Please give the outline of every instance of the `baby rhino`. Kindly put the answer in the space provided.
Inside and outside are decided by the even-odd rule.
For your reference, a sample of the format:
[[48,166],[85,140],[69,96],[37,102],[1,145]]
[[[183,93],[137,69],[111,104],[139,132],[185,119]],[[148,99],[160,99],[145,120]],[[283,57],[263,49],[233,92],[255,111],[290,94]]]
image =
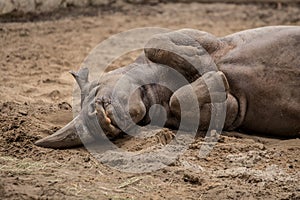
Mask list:
[[[144,49],[144,53],[132,64],[107,73],[97,82],[88,83],[88,69],[82,69],[73,75],[79,84],[82,91],[82,109],[79,115],[63,128],[54,134],[36,142],[38,146],[53,148],[64,148],[82,145],[80,138],[95,139],[97,134],[102,131],[109,137],[114,137],[123,131],[125,132],[138,125],[143,127],[163,114],[167,118],[161,126],[177,129],[184,118],[188,120],[195,116],[195,112],[201,113],[197,130],[205,130],[209,128],[212,110],[214,103],[225,103],[226,107],[225,121],[223,129],[228,131],[237,129],[243,131],[257,132],[268,136],[299,137],[300,135],[300,27],[294,26],[274,26],[243,31],[222,38],[218,38],[208,33],[191,29],[185,29],[157,35],[150,39]],[[149,110],[154,104],[160,104],[166,112],[159,110],[150,117]],[[125,73],[129,78],[120,87],[116,87]],[[183,112],[179,99],[184,99],[184,103],[191,106]],[[179,82],[174,71],[181,75],[187,82]],[[93,130],[78,133],[80,126]],[[172,82],[172,88],[164,87],[161,82],[168,83]],[[197,110],[193,100],[192,95],[196,96]],[[144,80],[152,80],[151,84]],[[171,70],[164,70],[166,66]]]

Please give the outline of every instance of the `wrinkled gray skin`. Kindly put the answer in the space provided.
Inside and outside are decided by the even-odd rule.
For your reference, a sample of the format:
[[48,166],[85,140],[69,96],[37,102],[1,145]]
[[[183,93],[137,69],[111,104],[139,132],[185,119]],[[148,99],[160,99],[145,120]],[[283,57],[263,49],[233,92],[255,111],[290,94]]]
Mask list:
[[[126,89],[139,85],[147,76],[152,77],[156,80],[172,81],[176,80],[166,73],[160,70],[160,66],[166,65],[178,71],[191,85],[197,97],[201,114],[199,130],[207,130],[210,121],[211,107],[212,103],[226,102],[227,112],[224,126],[225,130],[238,130],[257,132],[269,136],[300,137],[300,27],[286,26],[275,26],[244,31],[221,38],[216,37],[208,33],[190,29],[186,29],[158,35],[149,40],[142,55],[131,65],[115,70],[104,75],[99,82],[89,83],[87,79],[88,75],[87,69],[82,69],[77,73],[72,73],[82,90],[82,112],[69,124],[54,134],[36,142],[38,146],[53,148],[66,148],[81,145],[75,126],[84,121],[87,127],[94,126],[86,116],[94,116],[107,136],[114,137],[121,133],[120,126],[123,131],[129,130],[136,123],[140,125],[150,124],[149,109],[154,104],[161,104],[166,110],[167,116],[166,127],[178,128],[181,118],[193,117],[194,110],[190,110],[182,114],[178,100],[183,97],[188,104],[191,95],[187,83],[174,84],[173,92],[165,87],[153,84],[144,86],[137,89],[129,96]],[[132,80],[123,91],[116,91],[116,95],[112,95],[116,82],[126,73],[130,75],[131,69],[138,69],[132,73]],[[212,68],[211,57],[217,66],[217,70]],[[91,108],[90,114],[86,114],[85,107]],[[144,67],[138,72],[139,66],[148,66],[146,71]],[[80,136],[93,140],[93,136]],[[130,111],[126,115],[126,109]]]

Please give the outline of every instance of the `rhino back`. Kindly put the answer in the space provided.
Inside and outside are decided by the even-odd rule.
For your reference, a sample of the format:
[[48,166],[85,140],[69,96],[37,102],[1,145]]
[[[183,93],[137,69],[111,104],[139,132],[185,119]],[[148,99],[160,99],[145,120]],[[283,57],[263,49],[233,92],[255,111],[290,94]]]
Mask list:
[[286,136],[299,135],[300,131],[300,36],[300,27],[267,27],[238,33],[221,39],[229,50],[216,62],[220,70],[224,72],[229,82],[232,94],[240,101],[246,100],[246,111],[243,123],[241,124],[243,128],[265,133],[273,133]]

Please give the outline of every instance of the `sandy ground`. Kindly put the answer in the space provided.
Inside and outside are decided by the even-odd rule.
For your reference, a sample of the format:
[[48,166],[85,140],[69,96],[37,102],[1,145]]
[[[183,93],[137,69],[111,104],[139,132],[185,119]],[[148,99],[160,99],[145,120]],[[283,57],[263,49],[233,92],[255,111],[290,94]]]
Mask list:
[[[300,25],[300,7],[283,7],[279,9],[271,5],[261,5],[195,4],[162,4],[158,6],[125,6],[117,11],[103,11],[94,9],[82,11],[74,11],[71,15],[62,13],[52,16],[35,19],[31,22],[14,22],[0,23],[0,84],[0,199],[7,199],[203,199],[300,199],[300,139],[283,140],[253,136],[243,137],[223,136],[208,157],[204,159],[197,157],[203,138],[198,138],[176,162],[164,169],[149,173],[135,174],[120,172],[101,164],[83,148],[64,150],[55,150],[36,147],[33,142],[56,131],[72,119],[72,90],[74,81],[67,71],[77,69],[93,47],[113,34],[133,28],[148,26],[155,26],[176,29],[188,27],[210,32],[218,36],[223,36],[240,30],[269,25]],[[148,144],[134,139],[124,141],[120,140],[119,145],[131,151],[142,149]],[[131,60],[130,55],[126,60]]]

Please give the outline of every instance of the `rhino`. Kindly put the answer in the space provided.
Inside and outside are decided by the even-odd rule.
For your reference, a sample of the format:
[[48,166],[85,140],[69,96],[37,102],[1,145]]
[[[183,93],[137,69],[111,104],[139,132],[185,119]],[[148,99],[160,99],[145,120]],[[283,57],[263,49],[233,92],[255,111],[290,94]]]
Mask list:
[[[242,31],[223,37],[219,38],[209,33],[192,29],[184,29],[156,35],[149,39],[142,54],[131,64],[104,74],[99,81],[88,82],[88,69],[84,68],[77,72],[71,72],[81,89],[81,103],[82,109],[79,115],[64,127],[48,137],[38,140],[35,144],[42,147],[53,148],[68,148],[82,145],[81,139],[95,140],[96,132],[102,130],[106,136],[113,138],[135,126],[145,126],[153,121],[159,116],[165,116],[166,120],[160,125],[177,130],[182,119],[188,119],[194,117],[197,112],[202,113],[197,125],[197,130],[208,130],[211,118],[213,103],[224,103],[226,110],[222,129],[228,131],[236,130],[248,133],[259,133],[267,136],[290,137],[300,137],[300,26],[271,26]],[[156,83],[143,84],[146,78],[151,78],[157,81],[173,82],[171,89]],[[114,89],[116,84],[125,74],[129,74],[130,81],[122,83],[127,89]],[[82,122],[87,127],[93,129],[93,134],[81,134],[76,131]],[[159,111],[156,115],[150,116],[150,107],[157,104],[164,108],[164,112]],[[180,98],[191,107],[182,112]],[[182,76],[186,81],[177,81],[176,75],[173,71]],[[196,97],[196,108],[191,96],[192,92]],[[162,66],[167,66],[173,70],[161,70]],[[133,91],[130,95],[126,92],[129,87]],[[119,95],[112,95],[113,91]],[[161,120],[156,120],[159,125]]]

